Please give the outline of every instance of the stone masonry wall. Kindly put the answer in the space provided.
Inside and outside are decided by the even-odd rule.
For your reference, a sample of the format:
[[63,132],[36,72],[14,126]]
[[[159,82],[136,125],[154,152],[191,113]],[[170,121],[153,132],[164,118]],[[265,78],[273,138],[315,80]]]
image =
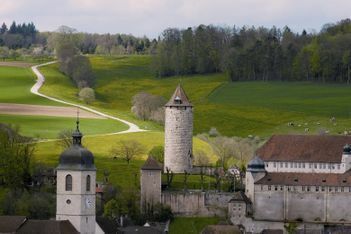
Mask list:
[[151,205],[156,204],[161,202],[161,171],[159,170],[141,170],[141,209],[144,209],[147,203]]
[[193,125],[193,111],[191,107],[167,107],[165,111],[165,148],[164,171],[168,167],[174,173],[184,173],[184,170],[190,172],[192,167],[192,158],[189,156],[192,155],[192,147]]
[[173,213],[177,215],[188,216],[192,216],[196,215],[201,216],[213,216],[215,215],[223,217],[226,215],[229,200],[232,198],[233,194],[231,193],[208,193],[199,191],[185,192],[179,192],[167,191],[162,193],[162,203],[171,207]]

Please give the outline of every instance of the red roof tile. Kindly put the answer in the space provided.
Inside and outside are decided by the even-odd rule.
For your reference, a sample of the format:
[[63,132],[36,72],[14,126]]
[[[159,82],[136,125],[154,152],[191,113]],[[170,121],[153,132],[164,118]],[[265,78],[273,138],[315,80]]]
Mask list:
[[295,185],[304,186],[351,186],[351,170],[343,174],[321,173],[285,173],[287,172],[281,173],[268,173],[261,179],[254,184],[271,185],[284,185],[291,186]]
[[327,136],[305,135],[275,135],[270,138],[263,146],[256,151],[256,153],[263,161],[286,161],[309,162],[339,163],[341,162],[342,155],[344,146],[351,143],[351,136]]

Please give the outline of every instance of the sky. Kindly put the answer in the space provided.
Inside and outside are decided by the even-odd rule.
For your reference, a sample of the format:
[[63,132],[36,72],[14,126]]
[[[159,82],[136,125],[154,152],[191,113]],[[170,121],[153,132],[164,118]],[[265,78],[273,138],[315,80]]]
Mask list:
[[139,36],[157,37],[165,29],[169,27],[186,28],[201,24],[233,27],[234,25],[241,27],[245,25],[250,26],[284,27],[286,25],[296,32],[300,32],[304,29],[310,32],[319,31],[325,23],[334,23],[342,19],[351,18],[351,0],[0,0],[0,22],[4,22],[9,25],[13,20],[18,23],[33,22],[39,31],[53,31],[63,24],[76,29],[81,32],[98,33],[124,33]]

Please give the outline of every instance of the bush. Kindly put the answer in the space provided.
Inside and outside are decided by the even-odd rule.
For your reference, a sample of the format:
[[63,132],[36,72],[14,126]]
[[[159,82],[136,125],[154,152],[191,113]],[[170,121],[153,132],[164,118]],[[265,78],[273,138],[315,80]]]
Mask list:
[[154,159],[161,163],[164,163],[164,147],[162,146],[155,146],[149,151],[148,156],[150,156],[154,158]]
[[166,101],[163,97],[149,94],[150,93],[141,92],[132,97],[132,111],[136,116],[138,118],[144,120],[153,120],[157,122],[164,122],[164,111],[163,107],[166,102]]
[[86,88],[88,87],[81,89],[79,93],[79,98],[85,102],[85,103],[89,104],[94,101],[95,101],[95,93],[93,89],[91,88]]

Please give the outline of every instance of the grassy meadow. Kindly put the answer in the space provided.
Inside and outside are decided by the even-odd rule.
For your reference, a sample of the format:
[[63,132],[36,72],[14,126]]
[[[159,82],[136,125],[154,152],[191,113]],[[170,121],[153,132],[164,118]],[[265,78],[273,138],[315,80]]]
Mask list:
[[[151,131],[149,132],[144,132],[103,136],[87,136],[83,138],[83,144],[95,155],[95,162],[97,169],[97,179],[101,181],[103,178],[103,174],[104,170],[108,170],[110,173],[110,182],[115,185],[126,188],[130,186],[139,185],[139,180],[140,168],[144,162],[150,149],[155,146],[163,145],[164,141],[164,136],[163,132],[157,131]],[[133,159],[128,166],[127,162],[121,159],[114,159],[110,152],[111,148],[120,140],[135,140],[141,142],[144,147],[144,154],[138,156],[134,159]],[[56,141],[50,141],[48,142],[42,142],[37,144],[34,156],[34,160],[39,163],[43,163],[50,166],[57,167],[59,156],[63,149],[59,147]],[[201,150],[205,151],[211,158],[211,162],[215,162],[216,158],[210,146],[205,142],[197,138],[194,138],[194,151]],[[175,180],[176,184],[182,185],[183,177],[178,176]],[[193,186],[195,179],[189,178],[190,185]],[[84,131],[83,123],[82,125],[81,130]]]
[[[346,130],[350,130],[349,121],[351,110],[351,105],[349,101],[351,97],[350,87],[340,84],[329,84],[302,82],[229,82],[225,74],[200,75],[165,78],[160,79],[155,77],[151,69],[152,61],[150,56],[126,56],[112,57],[91,56],[90,58],[97,80],[95,90],[98,99],[92,104],[97,108],[135,122],[145,129],[163,129],[159,125],[149,122],[139,121],[130,112],[132,96],[142,91],[162,96],[168,99],[172,94],[177,84],[181,82],[190,99],[194,105],[194,134],[207,132],[211,127],[215,127],[224,135],[245,137],[249,135],[254,135],[266,138],[274,134],[318,134],[322,131],[327,131],[333,134],[341,134]],[[63,76],[57,69],[57,64],[41,68],[48,81],[41,91],[70,100],[76,100],[77,91],[67,77]],[[336,117],[336,122],[329,122],[331,117]],[[287,126],[290,121],[295,126]]]
[[[0,123],[7,123],[18,127],[20,134],[31,137],[42,139],[50,139],[57,138],[58,133],[63,130],[68,129],[75,129],[76,118],[64,117],[39,116],[11,115],[4,115],[0,114]],[[90,135],[112,133],[127,130],[128,126],[118,121],[113,120],[109,119],[91,119],[81,118],[80,123],[82,130],[86,135]]]
[[34,85],[36,78],[34,74],[30,68],[0,66],[0,103],[14,103],[27,104],[50,105],[58,105],[62,106],[63,105],[43,98],[30,93],[30,88]]

